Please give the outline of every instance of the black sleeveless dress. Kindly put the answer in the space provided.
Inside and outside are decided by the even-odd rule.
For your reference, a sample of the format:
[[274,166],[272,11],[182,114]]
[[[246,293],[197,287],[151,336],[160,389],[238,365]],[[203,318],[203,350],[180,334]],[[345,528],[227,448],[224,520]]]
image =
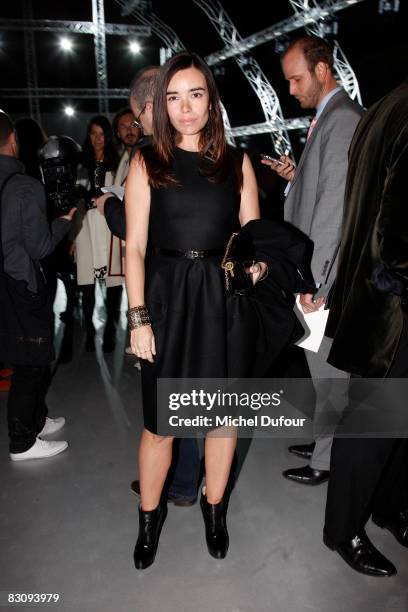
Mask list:
[[[142,359],[142,385],[144,424],[149,431],[157,433],[156,410],[160,410],[156,398],[156,383],[158,378],[226,378],[228,374],[226,301],[223,277],[221,266],[222,255],[195,259],[180,258],[168,255],[159,254],[150,256],[146,270],[145,300],[149,310],[157,350],[154,365]],[[230,235],[239,229],[240,190],[233,160],[242,165],[242,153],[230,149],[231,162],[229,171],[221,182],[212,182],[199,172],[200,154],[175,148],[173,172],[180,185],[163,188],[151,188],[151,198],[149,228],[149,243],[152,249],[191,250],[225,250]]]

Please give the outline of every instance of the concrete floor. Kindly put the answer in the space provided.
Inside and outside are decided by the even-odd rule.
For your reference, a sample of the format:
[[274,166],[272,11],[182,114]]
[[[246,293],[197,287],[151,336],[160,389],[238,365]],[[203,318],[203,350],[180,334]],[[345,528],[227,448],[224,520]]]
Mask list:
[[[253,442],[238,484],[231,498],[228,519],[231,544],[227,559],[215,561],[207,554],[199,505],[187,509],[170,506],[154,566],[142,572],[134,570],[132,555],[137,533],[137,501],[128,488],[130,481],[137,476],[136,447],[141,428],[140,375],[133,365],[133,358],[124,356],[125,331],[114,354],[103,356],[99,341],[96,354],[85,354],[82,330],[76,322],[73,360],[58,367],[48,395],[50,416],[65,415],[68,425],[54,437],[69,440],[70,446],[67,452],[51,459],[14,464],[9,461],[6,428],[6,394],[0,394],[0,455],[1,477],[0,500],[0,609],[6,608],[6,595],[9,591],[24,593],[59,593],[59,604],[42,604],[46,610],[117,612],[202,612],[346,612],[408,611],[408,553],[389,534],[369,523],[368,533],[374,542],[397,566],[399,574],[392,578],[369,578],[353,572],[339,557],[324,546],[321,541],[326,485],[310,488],[289,482],[281,477],[281,469],[303,464],[287,453],[287,441],[259,439]],[[33,610],[41,606],[18,605],[22,610]],[[60,343],[63,330],[62,325],[56,332]]]

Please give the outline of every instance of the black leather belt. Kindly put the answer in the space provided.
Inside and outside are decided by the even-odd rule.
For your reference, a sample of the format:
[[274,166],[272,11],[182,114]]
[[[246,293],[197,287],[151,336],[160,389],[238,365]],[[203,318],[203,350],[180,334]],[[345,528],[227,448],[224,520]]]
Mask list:
[[162,255],[190,259],[201,259],[213,256],[220,256],[224,254],[224,249],[198,250],[185,250],[187,251],[172,249],[166,249],[154,248],[153,251],[155,255]]

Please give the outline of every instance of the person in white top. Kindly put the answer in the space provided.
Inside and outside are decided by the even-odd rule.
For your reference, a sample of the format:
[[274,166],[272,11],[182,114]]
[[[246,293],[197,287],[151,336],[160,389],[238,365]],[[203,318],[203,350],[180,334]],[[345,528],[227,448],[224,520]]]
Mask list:
[[[92,320],[95,301],[95,284],[97,280],[106,284],[106,296],[107,320],[104,332],[103,348],[106,353],[112,351],[115,344],[116,323],[118,319],[122,292],[123,276],[120,241],[111,234],[104,218],[98,212],[96,208],[88,210],[83,200],[79,204],[75,222],[75,242],[77,273],[77,282],[82,294],[82,302],[86,331],[86,349],[89,353],[95,350],[94,338],[95,330]],[[109,120],[103,116],[96,116],[91,119],[88,126],[87,135],[83,148],[82,166],[78,172],[78,183],[83,185],[90,192],[90,196],[95,196],[101,187],[112,185],[117,164],[117,154],[114,146],[112,129]]]

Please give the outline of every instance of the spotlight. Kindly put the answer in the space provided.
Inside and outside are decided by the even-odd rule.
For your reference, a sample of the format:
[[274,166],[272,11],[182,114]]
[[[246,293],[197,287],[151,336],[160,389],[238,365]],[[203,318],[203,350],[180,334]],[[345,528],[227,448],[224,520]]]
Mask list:
[[66,106],[64,109],[64,113],[69,117],[73,117],[75,115],[75,111],[73,107],[71,106]]
[[132,54],[138,54],[141,50],[141,45],[136,41],[131,41],[129,44],[129,49]]
[[73,47],[72,41],[68,38],[64,37],[62,37],[59,42],[61,49],[68,52],[72,51]]

